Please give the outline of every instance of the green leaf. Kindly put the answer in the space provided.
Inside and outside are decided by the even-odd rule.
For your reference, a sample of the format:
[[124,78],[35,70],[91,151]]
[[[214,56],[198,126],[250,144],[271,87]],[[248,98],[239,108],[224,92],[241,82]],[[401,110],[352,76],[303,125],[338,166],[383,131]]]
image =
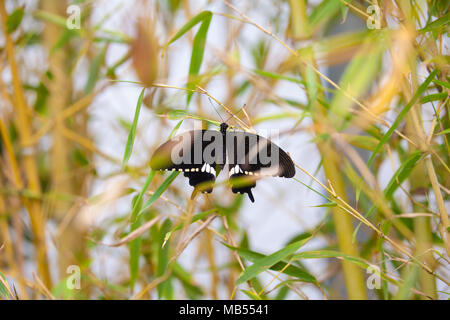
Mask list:
[[[151,182],[156,172],[151,169],[143,187],[138,195],[134,198],[133,205],[131,215],[131,232],[135,230],[141,226],[142,222],[142,215],[137,215],[141,210],[143,197]],[[142,237],[138,237],[128,243],[130,256],[129,260],[130,276],[130,284],[131,288],[133,288],[138,275],[139,265],[140,250],[142,242]]]
[[442,17],[438,19],[433,21],[420,30],[418,30],[422,33],[428,32],[440,28],[444,28],[448,26],[450,22],[450,13],[448,13]]
[[160,185],[154,193],[145,203],[142,208],[137,215],[138,217],[147,209],[152,205],[152,203],[158,199],[170,185],[180,172],[178,171],[174,171],[176,172],[172,172],[170,176]]
[[237,285],[241,284],[257,276],[257,275],[273,266],[292,254],[305,244],[305,243],[311,239],[309,236],[308,238],[295,242],[272,254],[268,256],[263,257],[257,260],[254,264],[249,267],[245,269],[237,281]]
[[[297,278],[299,280],[310,283],[317,283],[316,278],[304,269],[293,265],[289,265],[286,269],[287,262],[285,260],[274,264],[268,269],[275,271],[279,271],[284,269],[283,273]],[[233,250],[237,251],[240,256],[245,259],[251,262],[255,263],[261,259],[268,256],[242,247],[236,247],[230,246],[224,243],[224,245]],[[306,239],[310,239],[310,235],[306,238]],[[292,243],[297,243],[297,241]],[[305,240],[303,239],[298,241]]]
[[446,129],[436,134],[438,135],[449,134],[450,132],[450,128]]
[[424,103],[435,101],[443,100],[447,98],[448,94],[447,92],[440,92],[442,93],[431,94],[424,97],[419,101],[423,104]]
[[307,185],[301,181],[295,178],[292,178],[296,181],[300,183],[315,193],[327,200],[331,203],[333,202],[333,200],[325,195],[316,190],[308,185]]
[[167,46],[171,44],[177,40],[192,28],[197,24],[212,16],[212,12],[208,11],[203,11],[191,19],[175,34],[167,44]]
[[[212,12],[210,15],[206,15],[197,32],[194,38],[189,70],[189,83],[187,84],[187,88],[193,90],[195,89],[195,82],[197,82],[196,76],[198,76],[203,59],[206,40],[207,34],[212,17]],[[192,91],[187,94],[187,108],[191,99],[193,93]]]
[[250,299],[255,300],[262,300],[262,298],[256,294],[248,290],[241,290],[243,293],[247,295]]
[[23,6],[14,10],[8,17],[6,21],[6,30],[9,34],[13,32],[17,29],[21,22],[23,18],[24,14],[24,10]]
[[106,51],[106,44],[100,51],[99,53],[94,59],[90,65],[90,67],[87,81],[84,90],[85,94],[87,94],[91,93],[94,88],[99,76],[100,69],[102,64],[103,63]]
[[431,72],[431,73],[426,79],[419,87],[416,93],[405,107],[401,111],[392,125],[389,129],[383,136],[375,149],[372,154],[368,162],[368,167],[370,167],[376,155],[381,149],[383,146],[389,139],[393,133],[399,125],[403,119],[423,93],[426,91],[429,85],[432,80],[438,72],[437,68]]
[[276,73],[263,70],[259,69],[253,69],[253,72],[259,75],[270,78],[280,80],[284,80],[299,84],[305,85],[305,82],[294,77],[287,76]]
[[281,287],[278,292],[274,300],[284,300],[290,291],[290,288],[286,286],[281,286]]
[[[41,10],[37,10],[34,14],[35,17],[41,20],[43,20],[60,26],[61,27],[66,28],[66,18],[62,16],[45,11]],[[76,30],[78,29],[73,29]]]
[[367,90],[375,77],[380,70],[381,59],[387,44],[386,38],[381,32],[380,35],[369,35],[366,39],[362,47],[353,58],[345,70],[339,82],[339,85],[342,90],[337,91],[330,104],[330,109],[333,114],[335,114],[344,119],[349,115],[350,109],[354,103],[344,92],[344,91],[355,98],[361,97]]
[[[7,289],[0,280],[0,296],[6,299],[10,298],[10,297],[9,293]],[[0,272],[0,276],[6,283],[6,279],[4,275]]]
[[[163,244],[165,241],[165,236],[169,231],[172,225],[170,219],[166,219],[163,223],[159,231],[158,248],[158,262],[156,276],[161,277],[166,271],[168,267],[169,257],[169,250],[170,246],[167,242],[163,248]],[[170,280],[170,276],[167,280],[157,285],[158,298],[163,298],[170,299],[170,293],[169,295],[171,285]]]
[[[194,91],[195,87],[194,78],[198,75],[203,58],[204,54],[204,49],[206,41],[207,32],[208,32],[210,23],[213,15],[211,11],[203,11],[188,21],[171,39],[167,44],[168,46],[177,40],[196,25],[201,22],[200,28],[198,30],[194,38],[192,51],[189,70],[189,82],[187,88]],[[193,92],[188,92],[187,97],[187,108],[191,99]]]
[[333,207],[337,206],[337,203],[333,202],[327,202],[329,203],[325,203],[320,205],[311,206],[314,207]]
[[404,282],[399,288],[395,297],[394,296],[394,300],[406,300],[410,298],[411,294],[411,290],[416,282],[419,275],[419,268],[418,266],[414,264],[410,264],[406,270],[406,274],[404,275],[403,276]]
[[199,120],[204,121],[210,124],[218,126],[220,125],[220,122],[212,120],[210,120],[201,116],[189,113],[185,110],[175,109],[171,110],[167,113],[168,118],[172,120],[177,120],[177,119],[189,117],[190,118]]
[[450,89],[450,83],[448,82],[446,82],[436,79],[431,80],[436,84],[446,88],[449,89]]
[[[191,220],[191,224],[206,217],[207,216],[212,213],[214,213],[218,211],[216,208],[201,212],[193,216]],[[184,226],[184,222],[182,222],[180,223],[169,232],[172,233],[183,228]]]
[[[361,258],[346,254],[338,251],[328,250],[314,250],[310,251],[307,251],[296,254],[292,256],[292,260],[303,259],[331,258],[339,258],[344,260],[355,264],[364,269],[366,269],[372,266],[369,262]],[[400,282],[396,280],[391,278],[385,274],[381,272],[378,273],[376,269],[373,270],[381,277],[391,283],[399,286]]]
[[316,6],[308,18],[309,24],[312,29],[314,29],[325,23],[335,16],[339,12],[341,8],[341,2],[338,0],[330,0],[326,1],[322,1],[318,6]]
[[393,195],[396,190],[401,183],[408,177],[414,168],[417,162],[421,159],[422,155],[420,151],[416,151],[408,157],[408,159],[402,163],[400,167],[396,171],[393,176],[390,180],[387,186],[384,191],[385,196],[388,200],[392,200]]
[[370,266],[367,262],[360,258],[349,255],[343,253],[338,251],[326,250],[314,250],[310,251],[307,251],[303,252],[293,255],[292,259],[294,260],[301,259],[306,259],[329,258],[341,258],[344,260],[352,262],[358,265],[363,268],[366,268]]
[[373,151],[376,147],[378,145],[379,141],[378,139],[371,136],[362,135],[346,134],[342,133],[341,135],[346,142],[362,149]]
[[170,118],[168,119],[174,120],[186,117],[188,114],[188,112],[184,110],[176,109],[174,110],[170,110],[167,114],[167,116]]
[[143,197],[150,184],[153,179],[155,172],[154,170],[150,170],[145,183],[138,196],[133,206],[131,216],[130,214],[130,219],[133,223],[135,221],[141,208],[141,205]]
[[184,119],[183,119],[179,121],[173,129],[169,135],[168,139],[171,139],[176,133],[180,127],[183,122]]
[[192,278],[190,273],[189,273],[185,270],[183,268],[180,264],[176,263],[175,263],[173,267],[173,273],[176,278],[180,281],[189,299],[196,299],[203,294],[202,289],[193,282]]
[[130,129],[123,158],[122,165],[122,169],[123,171],[131,155],[135,138],[138,120],[143,100],[143,96],[145,91],[145,88],[143,88],[139,96],[136,107],[135,112],[134,119]]
[[316,75],[314,70],[310,64],[308,64],[305,68],[306,85],[308,96],[308,106],[313,106],[316,101],[318,93],[318,83]]
[[[130,285],[132,291],[138,276],[139,270],[139,263],[142,241],[142,237],[137,237],[137,238],[129,242],[128,247],[129,245],[129,258],[130,280]],[[137,220],[131,224],[131,228],[130,232],[132,232],[141,226],[142,222],[142,215],[137,218]]]

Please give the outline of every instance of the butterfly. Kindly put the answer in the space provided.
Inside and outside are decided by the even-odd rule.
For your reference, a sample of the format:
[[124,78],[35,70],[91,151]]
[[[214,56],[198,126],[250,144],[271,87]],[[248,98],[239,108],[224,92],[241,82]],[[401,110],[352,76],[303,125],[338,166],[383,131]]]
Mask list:
[[240,131],[231,131],[228,124],[224,122],[220,126],[220,130],[192,130],[176,136],[159,146],[153,154],[150,161],[150,165],[153,170],[176,171],[183,172],[185,177],[189,178],[189,184],[195,188],[199,188],[202,192],[211,193],[213,189],[213,185],[218,174],[228,163],[229,181],[233,193],[247,194],[251,202],[255,201],[251,189],[256,187],[256,180],[265,176],[276,176],[290,178],[295,175],[295,166],[289,155],[270,140],[256,134]]

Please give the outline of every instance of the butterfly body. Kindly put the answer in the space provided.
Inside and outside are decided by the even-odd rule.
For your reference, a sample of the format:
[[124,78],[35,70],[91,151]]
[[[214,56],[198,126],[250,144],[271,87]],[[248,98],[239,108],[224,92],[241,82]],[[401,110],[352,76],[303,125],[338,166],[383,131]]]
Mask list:
[[190,186],[199,187],[203,192],[212,193],[214,180],[227,163],[232,193],[247,193],[251,201],[255,202],[251,189],[256,186],[256,180],[263,176],[277,176],[289,178],[293,177],[295,173],[295,167],[289,155],[269,140],[256,134],[244,132],[228,132],[228,124],[222,123],[219,131],[211,130],[193,130],[174,137],[160,146],[154,153],[150,161],[151,168],[155,170],[178,171],[184,172],[184,176],[188,178]]

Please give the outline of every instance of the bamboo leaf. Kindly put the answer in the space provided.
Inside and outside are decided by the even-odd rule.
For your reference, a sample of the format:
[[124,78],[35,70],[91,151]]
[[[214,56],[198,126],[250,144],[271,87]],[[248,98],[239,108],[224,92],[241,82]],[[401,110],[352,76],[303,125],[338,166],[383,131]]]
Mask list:
[[341,6],[341,2],[338,0],[331,0],[327,1],[323,1],[317,6],[314,9],[308,18],[309,24],[312,29],[314,29],[325,23],[336,15],[340,10]]
[[97,81],[99,77],[100,70],[102,63],[103,63],[106,52],[106,44],[100,51],[99,53],[94,59],[90,65],[90,67],[87,81],[84,90],[85,94],[90,94],[94,88]]
[[344,119],[349,115],[349,111],[354,102],[343,92],[346,92],[355,98],[357,98],[363,95],[369,87],[379,70],[381,59],[387,43],[386,38],[382,32],[379,36],[368,36],[366,39],[364,44],[355,57],[351,61],[346,69],[339,82],[339,86],[345,91],[341,90],[337,91],[330,104],[330,108],[331,112]]
[[[203,11],[188,21],[171,39],[167,44],[168,46],[177,40],[196,25],[201,22],[201,24],[194,38],[192,51],[189,69],[189,81],[186,88],[193,90],[195,89],[195,78],[199,73],[204,54],[204,49],[206,41],[207,34],[212,17],[212,11]],[[193,92],[188,92],[187,97],[187,108],[191,99]]]
[[142,208],[137,215],[138,217],[147,209],[151,206],[153,202],[160,198],[160,197],[178,175],[181,172],[176,171],[172,172],[170,176],[166,179],[154,193],[145,203]]
[[311,251],[307,251],[296,254],[292,256],[293,261],[294,260],[301,259],[306,259],[329,258],[341,258],[347,261],[353,262],[363,268],[366,268],[370,266],[369,264],[362,259],[358,257],[351,256],[338,251],[326,250],[313,250]]
[[449,89],[450,89],[450,83],[448,82],[446,82],[436,79],[431,80],[436,84],[446,88]]
[[431,73],[426,79],[419,87],[416,93],[405,107],[401,111],[392,125],[389,129],[383,136],[372,154],[368,162],[368,167],[370,167],[376,155],[381,149],[383,146],[389,139],[393,133],[399,125],[403,119],[412,107],[420,97],[427,89],[429,85],[432,80],[438,72],[437,68],[431,72]]
[[438,133],[437,134],[437,135],[441,135],[448,134],[450,133],[450,128],[449,128],[447,129],[446,129]]
[[259,75],[269,78],[280,80],[284,80],[299,84],[305,85],[305,82],[294,77],[287,76],[280,74],[263,70],[259,69],[254,69],[253,72]]
[[[169,258],[169,248],[170,248],[169,244],[163,245],[166,242],[165,237],[166,234],[170,229],[172,225],[170,219],[166,219],[163,223],[159,231],[158,248],[158,260],[157,271],[156,273],[157,277],[161,277],[166,271],[168,266]],[[170,276],[167,280],[161,283],[157,287],[158,296],[160,299],[163,298],[170,299],[170,289],[171,285],[170,280]]]
[[393,298],[396,300],[406,300],[410,298],[411,294],[411,290],[414,286],[414,285],[417,280],[419,273],[419,268],[416,264],[413,264],[409,265],[406,271],[406,275],[404,275],[404,283],[400,286],[396,296]]
[[[271,270],[278,271],[283,270],[283,273],[297,278],[298,279],[305,282],[313,283],[317,284],[316,278],[312,275],[305,269],[292,265],[286,266],[287,262],[284,258],[284,261],[279,261],[281,262],[276,263],[269,268]],[[268,256],[245,248],[239,247],[233,247],[226,244],[222,243],[229,248],[238,252],[241,257],[251,262],[255,263],[261,259]]]
[[35,17],[41,20],[56,24],[63,28],[66,28],[66,18],[62,16],[56,14],[41,10],[37,10],[34,14]]
[[14,32],[19,26],[23,18],[24,14],[24,8],[23,6],[14,10],[8,17],[6,21],[6,30],[9,34],[10,33]]
[[262,298],[256,294],[248,290],[242,290],[240,291],[247,295],[250,299],[255,300],[262,300]]
[[[0,297],[2,297],[5,299],[11,298],[10,297],[8,290],[0,280]],[[2,277],[3,281],[7,282],[6,281],[6,279],[2,273],[0,271],[0,277]]]
[[440,28],[444,28],[448,26],[450,22],[450,13],[448,13],[442,17],[435,20],[428,24],[423,28],[419,31],[422,33],[428,32]]
[[341,135],[346,142],[362,149],[373,151],[375,149],[379,142],[379,140],[373,137],[364,135],[358,135],[348,134],[342,133]]
[[[131,290],[133,290],[135,283],[137,279],[139,270],[139,266],[140,250],[143,238],[139,237],[129,242],[128,246],[129,248],[129,260],[130,280],[130,284]],[[141,226],[142,222],[142,216],[139,216],[136,221],[131,224],[131,228],[130,232],[132,232]],[[142,204],[142,198],[141,200],[138,195],[134,199],[133,204],[134,202],[134,207],[140,208]]]
[[420,102],[423,104],[429,102],[443,100],[447,98],[448,94],[447,92],[440,92],[442,93],[431,94],[426,96],[422,98]]
[[396,171],[384,191],[385,196],[388,200],[392,200],[393,195],[396,190],[401,183],[407,178],[408,178],[410,174],[414,168],[417,162],[421,159],[422,155],[420,151],[416,151],[405,161],[401,165]]
[[[189,70],[189,83],[187,84],[187,88],[193,90],[195,89],[195,82],[197,81],[196,77],[198,76],[203,59],[206,40],[207,34],[212,17],[212,13],[205,16],[201,25],[194,38]],[[190,91],[187,94],[187,108],[194,92]]]
[[169,135],[168,139],[171,139],[176,133],[180,127],[183,122],[183,120],[180,120],[172,130],[170,134]]
[[137,129],[137,125],[143,100],[143,96],[145,91],[145,88],[143,88],[139,96],[136,107],[135,112],[134,119],[130,129],[125,149],[122,164],[122,170],[124,170],[129,159],[131,155],[135,138],[136,131]]
[[188,21],[171,39],[167,44],[167,46],[171,44],[177,40],[181,37],[192,28],[200,22],[204,21],[204,20],[209,18],[212,17],[212,12],[208,11],[203,11]]
[[[310,251],[307,251],[296,254],[292,256],[292,260],[303,259],[307,259],[330,258],[337,258],[345,260],[355,264],[359,266],[364,269],[366,269],[372,265],[363,259],[361,258],[342,253],[342,252],[330,250],[314,250]],[[398,281],[389,277],[385,274],[381,272],[378,273],[376,268],[373,270],[381,277],[391,283],[395,285],[399,285]]]
[[305,243],[311,239],[309,236],[308,238],[295,242],[276,252],[270,255],[257,260],[254,264],[249,267],[245,269],[237,281],[237,285],[241,284],[255,277],[262,272],[268,269],[278,263],[291,254],[292,254],[305,244]]
[[175,262],[173,269],[173,273],[176,278],[180,281],[189,299],[196,299],[203,294],[202,289],[194,283],[191,276],[180,264],[176,263]]
[[155,172],[154,170],[150,170],[145,183],[139,194],[137,199],[135,203],[134,204],[130,218],[132,222],[136,220],[136,216],[137,217],[141,207],[140,205],[142,202],[143,197],[150,184],[153,179]]

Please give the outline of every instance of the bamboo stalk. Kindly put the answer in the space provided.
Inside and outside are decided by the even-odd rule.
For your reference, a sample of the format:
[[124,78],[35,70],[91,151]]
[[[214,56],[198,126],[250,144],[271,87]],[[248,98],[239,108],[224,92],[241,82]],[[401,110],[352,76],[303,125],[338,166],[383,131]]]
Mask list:
[[[415,255],[422,263],[428,265],[432,270],[434,269],[435,261],[430,249],[432,249],[432,242],[431,219],[427,217],[421,217],[413,220],[415,238]],[[413,170],[409,178],[410,188],[410,192],[416,201],[413,205],[414,211],[420,210],[419,204],[426,201],[426,195],[428,188],[429,179],[427,177],[426,167],[420,162]],[[425,133],[417,121],[421,121],[420,108],[416,103],[411,109],[406,118],[406,129],[410,136],[415,137],[418,142],[419,147],[423,151],[429,143],[425,143],[426,140]],[[420,284],[422,292],[433,299],[437,298],[435,277],[422,268],[419,271]],[[413,92],[417,91],[418,85],[417,69],[414,55],[414,59],[410,58],[409,65],[411,72],[411,84],[405,80],[404,93],[407,99],[411,98]],[[418,148],[416,146],[409,144],[409,153],[415,152]],[[420,299],[426,299],[423,295]],[[428,155],[427,159],[432,159]]]
[[[51,176],[51,189],[61,193],[72,194],[74,190],[71,177],[72,170],[70,160],[71,143],[63,132],[66,125],[66,118],[62,116],[69,104],[72,84],[71,77],[67,76],[68,68],[67,46],[63,46],[55,51],[52,50],[59,40],[63,31],[61,27],[53,23],[47,22],[44,31],[44,43],[49,54],[49,69],[53,76],[51,81],[48,86],[49,94],[48,103],[50,115],[54,120],[54,124],[52,132],[52,146],[50,154]],[[79,241],[85,237],[79,226],[74,224],[67,228],[66,232],[62,233],[58,239],[59,259],[59,271],[60,277],[65,277],[65,271],[68,266],[79,263],[76,258],[80,253],[84,251],[84,241]],[[55,197],[50,201],[49,206],[55,218],[61,221],[67,214],[71,204],[69,202],[60,200]],[[64,15],[67,4],[66,1],[59,1],[56,3],[52,0],[43,0],[42,5],[43,9],[47,12],[59,15]],[[75,253],[74,255],[68,255],[64,252],[69,249]]]
[[[425,264],[434,270],[435,261],[433,255],[430,250],[432,245],[431,217],[419,217],[413,220],[415,239],[415,256]],[[428,180],[426,174],[425,168],[421,162],[412,171],[409,179],[410,187],[410,192],[415,200],[416,202],[412,204],[414,212],[421,210],[422,208],[419,204],[424,202],[426,193],[428,186]],[[437,299],[436,290],[436,284],[435,277],[422,268],[419,271],[420,284],[422,292],[433,299]],[[410,117],[407,117],[407,130],[414,130]],[[410,152],[413,152],[417,150],[415,147],[410,145]],[[416,108],[413,108],[411,112],[417,112]],[[420,299],[426,299],[423,295]]]
[[[10,67],[13,87],[15,107],[17,112],[17,123],[19,131],[19,135],[21,143],[27,141],[31,136],[31,126],[25,98],[19,73],[18,67],[15,60],[14,44],[6,28],[6,23],[8,16],[5,7],[5,0],[0,0],[0,16],[2,20],[2,28],[5,39],[5,46],[7,59]],[[38,269],[38,273],[43,280],[47,287],[51,287],[51,281],[47,258],[47,251],[45,241],[45,221],[40,201],[31,200],[29,213],[32,229],[34,236],[34,243],[36,250]],[[27,179],[28,187],[31,191],[39,193],[41,189],[36,161],[33,150],[27,148],[22,150],[24,167]]]
[[[21,296],[22,299],[27,299],[28,297],[23,277],[20,277],[21,273],[21,261],[22,259],[20,250],[16,250],[15,256],[13,250],[15,246],[20,246],[20,243],[22,234],[21,230],[14,229],[17,241],[13,243],[6,218],[1,217],[2,212],[6,212],[6,207],[2,195],[0,195],[0,217],[2,225],[1,224],[0,231],[4,236],[4,240],[6,244],[6,248],[4,248],[7,257],[7,262],[12,271],[13,274],[16,275],[19,283]],[[23,186],[21,179],[17,162],[15,157],[10,139],[5,126],[1,118],[0,119],[0,134],[1,140],[6,151],[6,156],[8,160],[8,164],[11,168],[12,176],[13,183],[18,190],[22,190]],[[28,211],[31,210],[27,199],[23,198],[24,204]],[[15,216],[11,216],[14,225],[14,218],[19,218]]]
[[[318,146],[323,159],[323,168],[326,176],[329,181],[333,181],[332,186],[336,194],[346,202],[348,202],[343,177],[339,165],[339,155],[334,151],[333,146],[329,143],[319,142]],[[338,242],[339,250],[344,253],[354,256],[359,256],[357,245],[352,242],[353,227],[351,217],[343,210],[339,206],[331,207]],[[343,270],[347,292],[349,299],[367,299],[367,295],[366,291],[364,278],[359,267],[348,261],[342,261]]]
[[[323,167],[327,180],[333,182],[332,188],[339,197],[346,202],[348,202],[342,173],[339,167],[340,160],[332,141],[326,142],[320,139],[317,144],[323,160]],[[352,218],[343,210],[338,206],[331,208],[332,214],[337,237],[339,250],[346,254],[354,256],[359,256],[357,245],[352,242],[353,227],[352,222]],[[367,299],[364,277],[361,272],[360,268],[348,261],[342,261],[342,265],[346,287],[347,294],[350,299]],[[306,8],[306,4],[301,0],[290,1],[291,7],[291,24],[296,27],[292,29],[294,39],[295,38],[306,36],[299,30],[308,30],[307,25],[307,21],[301,17],[307,17]],[[321,134],[323,129],[326,128],[327,111],[316,101],[312,101],[313,106],[319,115],[314,119],[317,136]],[[305,58],[305,68],[312,68],[312,70],[318,70],[314,57],[310,56]],[[320,84],[319,74],[315,72],[315,81]],[[323,99],[325,95],[322,89],[318,93]],[[303,14],[296,12],[298,10],[304,10]]]

